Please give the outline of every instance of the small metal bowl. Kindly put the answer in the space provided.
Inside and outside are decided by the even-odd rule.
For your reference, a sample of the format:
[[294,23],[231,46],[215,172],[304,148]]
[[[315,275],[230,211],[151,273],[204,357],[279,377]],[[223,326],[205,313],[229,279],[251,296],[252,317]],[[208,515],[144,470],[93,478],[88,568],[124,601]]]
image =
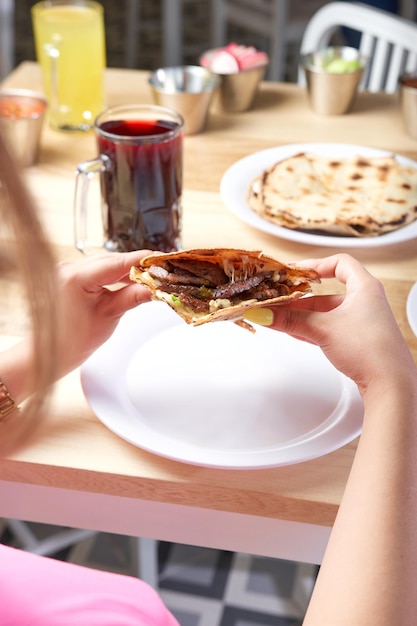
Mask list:
[[180,113],[184,119],[184,133],[188,135],[199,133],[203,131],[205,127],[213,95],[220,83],[220,79],[215,74],[203,67],[189,65],[191,66],[183,66],[160,68],[151,73],[149,83],[156,103],[173,109]]
[[403,121],[406,132],[414,139],[417,139],[417,73],[408,73],[400,76],[399,83],[399,88],[400,104]]
[[37,161],[44,118],[47,107],[47,100],[39,93],[30,90],[19,89],[0,90],[0,125],[10,147],[14,152],[21,167],[27,167],[32,165]]
[[[361,55],[358,49],[350,46],[330,46],[320,50],[302,55],[301,58],[301,62],[302,66],[318,72],[335,73],[344,75],[364,70],[367,60],[363,55]],[[332,61],[339,61],[339,60],[347,62],[359,62],[360,67],[353,70],[345,69],[347,70],[336,72],[332,72],[326,69]]]
[[[225,74],[216,73],[221,80],[220,87],[216,101],[216,106],[224,112],[242,112],[250,109],[253,105],[260,83],[264,77],[268,62],[263,65],[239,71],[235,73]],[[219,49],[211,49],[204,53],[200,59],[200,63],[209,68],[212,59]]]
[[[330,47],[314,52],[302,55],[300,62],[305,74],[309,98],[311,106],[315,112],[325,115],[338,115],[347,113],[351,108],[366,66],[366,58],[359,53],[358,49],[346,46],[340,47]],[[359,62],[359,67],[355,69],[336,72],[331,71],[327,68],[332,61],[340,60],[346,62]]]

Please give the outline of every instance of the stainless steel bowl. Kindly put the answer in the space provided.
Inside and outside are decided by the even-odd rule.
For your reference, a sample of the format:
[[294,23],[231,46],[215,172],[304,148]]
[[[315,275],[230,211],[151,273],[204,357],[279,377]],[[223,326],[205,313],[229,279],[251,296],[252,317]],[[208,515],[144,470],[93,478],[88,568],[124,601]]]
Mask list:
[[[366,60],[356,48],[343,46],[341,47],[329,47],[319,51],[302,55],[300,63],[305,74],[310,104],[315,112],[325,115],[338,115],[348,113],[353,103],[366,66]],[[359,68],[348,71],[332,72],[328,70],[330,62],[340,60],[347,62],[359,62]]]
[[2,131],[21,166],[26,167],[32,165],[37,161],[43,124],[47,106],[47,102],[44,96],[34,91],[22,89],[0,90],[0,123]]
[[399,85],[400,103],[405,130],[412,138],[417,139],[417,73],[412,74],[405,74],[400,77]]
[[173,109],[180,113],[184,119],[184,132],[189,135],[202,132],[205,128],[212,98],[221,80],[213,73],[207,69],[199,66],[176,66],[178,67],[159,68],[152,73],[149,78],[149,83],[156,103]]
[[[267,61],[264,65],[251,68],[234,73],[226,74],[217,74],[221,81],[220,87],[217,93],[215,104],[216,107],[225,112],[243,112],[250,109],[253,105],[260,84],[265,74],[268,65]],[[201,57],[200,62],[210,65],[211,58],[215,55],[217,49],[213,49],[208,51]]]

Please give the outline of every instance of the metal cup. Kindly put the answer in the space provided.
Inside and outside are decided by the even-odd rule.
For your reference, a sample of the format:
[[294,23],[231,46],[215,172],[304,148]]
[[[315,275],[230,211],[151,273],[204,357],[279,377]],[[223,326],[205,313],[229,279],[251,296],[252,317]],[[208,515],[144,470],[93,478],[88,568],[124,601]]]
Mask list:
[[405,74],[400,77],[399,85],[400,101],[401,109],[405,130],[412,138],[417,139],[417,74]]
[[184,134],[190,135],[202,132],[205,128],[213,95],[220,82],[219,78],[208,69],[198,66],[179,66],[177,67],[159,68],[153,72],[149,78],[149,82],[156,104],[176,110],[184,118]]
[[[217,109],[229,113],[234,113],[243,112],[251,109],[258,91],[259,85],[264,77],[268,65],[267,61],[264,65],[259,66],[233,73],[227,74],[217,74],[221,81],[219,89],[213,106]],[[204,65],[210,65],[211,61],[217,50],[216,48],[208,51],[201,57],[200,62]]]
[[0,125],[11,149],[15,154],[19,164],[23,167],[31,166],[37,161],[44,118],[47,105],[46,99],[39,93],[24,89],[10,89],[0,91]]
[[252,107],[259,85],[265,73],[265,67],[259,67],[232,74],[225,74],[221,76],[222,82],[218,102],[219,108],[225,112],[242,112],[248,110]]
[[[301,60],[301,66],[305,73],[310,104],[314,111],[323,115],[339,115],[347,113],[353,104],[365,67],[366,61],[356,48],[346,47],[330,47],[319,51],[302,55]],[[331,72],[326,69],[330,63],[337,59],[350,62],[359,60],[360,66],[358,70],[339,72]]]

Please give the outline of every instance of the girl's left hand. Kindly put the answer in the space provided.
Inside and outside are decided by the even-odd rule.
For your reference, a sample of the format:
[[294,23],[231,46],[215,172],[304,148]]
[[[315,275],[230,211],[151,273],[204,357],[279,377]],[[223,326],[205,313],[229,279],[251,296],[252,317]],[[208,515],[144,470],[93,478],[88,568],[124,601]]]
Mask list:
[[113,333],[122,315],[128,310],[142,303],[150,300],[150,292],[144,287],[129,280],[129,272],[132,265],[136,265],[150,251],[137,251],[126,253],[117,253],[96,257],[92,257],[76,263],[63,263],[58,266],[59,296],[59,327],[57,357],[58,364],[57,379],[79,365]]

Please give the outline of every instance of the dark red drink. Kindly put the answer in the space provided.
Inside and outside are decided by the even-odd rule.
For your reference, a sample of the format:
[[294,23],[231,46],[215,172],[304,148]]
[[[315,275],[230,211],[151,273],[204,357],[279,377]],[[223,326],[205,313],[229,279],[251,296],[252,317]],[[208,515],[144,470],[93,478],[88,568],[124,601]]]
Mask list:
[[107,239],[106,246],[109,250],[128,251],[146,248],[165,252],[180,249],[182,174],[182,159],[183,137],[182,127],[173,120],[142,120],[125,118],[104,121],[96,128],[99,151],[105,166],[101,175],[101,187],[104,203],[103,218],[104,228]]

